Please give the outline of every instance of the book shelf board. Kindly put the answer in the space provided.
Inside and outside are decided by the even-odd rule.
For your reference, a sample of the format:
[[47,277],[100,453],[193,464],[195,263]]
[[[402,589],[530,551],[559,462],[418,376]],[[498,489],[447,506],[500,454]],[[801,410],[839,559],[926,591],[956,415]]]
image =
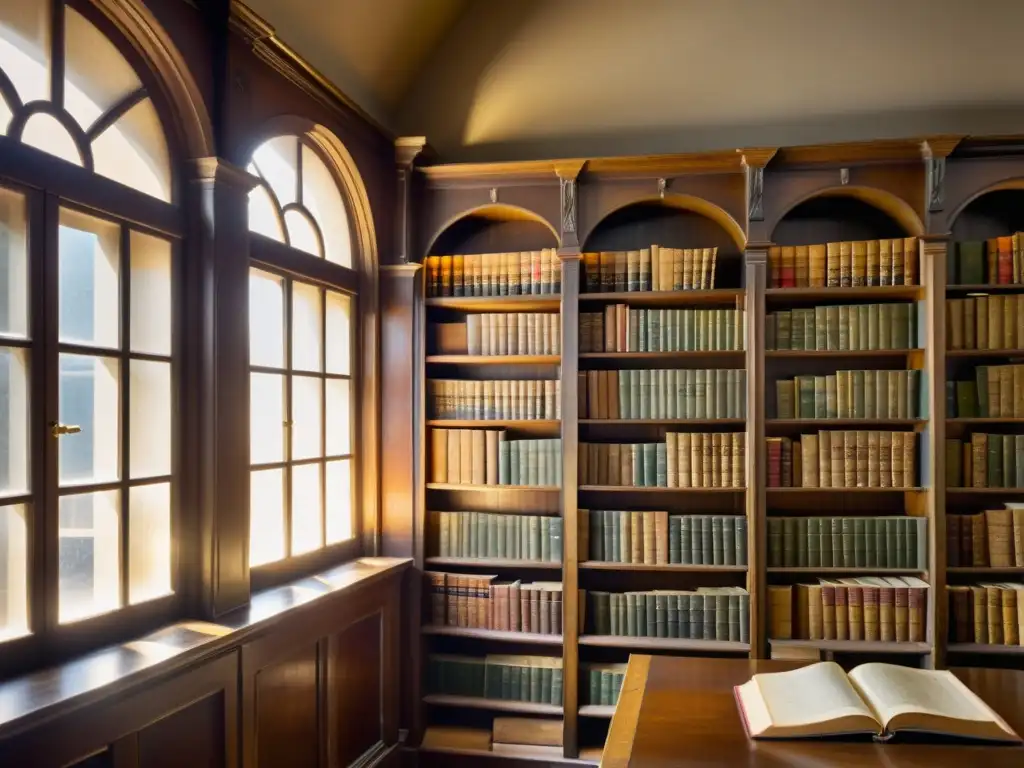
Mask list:
[[492,630],[490,629],[443,626],[424,624],[421,628],[421,634],[425,635],[458,637],[481,640],[504,641],[504,642],[537,645],[561,646],[563,642],[562,635]]
[[504,712],[510,712],[533,715],[562,715],[563,707],[558,705],[484,698],[443,694],[428,694],[423,697],[424,703],[435,706],[473,708]]

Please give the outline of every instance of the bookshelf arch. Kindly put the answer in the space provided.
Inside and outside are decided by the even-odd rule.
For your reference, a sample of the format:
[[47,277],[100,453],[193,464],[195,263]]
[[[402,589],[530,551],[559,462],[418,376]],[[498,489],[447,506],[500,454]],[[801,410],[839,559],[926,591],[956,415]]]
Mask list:
[[[811,214],[808,218],[823,218],[820,214],[831,208],[835,211],[838,220],[875,219],[874,226],[879,226],[883,220],[872,215],[872,209],[899,227],[899,232],[880,231],[877,235],[869,233],[861,237],[921,236],[925,231],[924,224],[919,216],[907,202],[893,193],[876,187],[862,186],[837,186],[814,191],[798,199],[778,215],[770,225],[771,241],[783,244],[805,244],[801,243],[784,243],[779,237],[780,227],[784,227],[782,233],[786,234],[786,223]],[[833,237],[813,241],[822,243],[829,239],[844,239]]]
[[559,232],[545,217],[524,207],[505,203],[492,203],[463,211],[444,222],[429,239],[423,252],[424,256],[451,253],[486,253],[559,247]]
[[1005,235],[1018,231],[1024,230],[1024,176],[1002,180],[987,186],[966,197],[950,214],[948,219],[950,231],[954,240],[976,240]]

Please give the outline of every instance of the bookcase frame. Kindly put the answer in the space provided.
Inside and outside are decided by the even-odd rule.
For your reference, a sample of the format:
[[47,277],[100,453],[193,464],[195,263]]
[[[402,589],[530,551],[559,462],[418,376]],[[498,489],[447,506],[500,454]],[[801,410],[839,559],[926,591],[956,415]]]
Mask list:
[[[802,569],[767,568],[767,520],[769,505],[766,459],[766,360],[786,354],[765,351],[765,317],[769,302],[780,296],[831,303],[914,298],[922,303],[927,420],[892,425],[921,429],[920,471],[932,481],[919,491],[904,491],[905,507],[928,518],[928,601],[924,644],[876,643],[870,647],[845,641],[790,641],[785,645],[817,648],[822,654],[913,653],[925,667],[943,667],[947,656],[944,459],[946,355],[945,345],[946,253],[955,220],[968,204],[990,191],[1024,188],[1024,141],[1014,137],[931,136],[900,140],[682,155],[421,166],[410,200],[414,212],[401,235],[415,258],[423,258],[450,227],[469,216],[492,222],[535,221],[557,235],[563,285],[561,297],[452,299],[426,298],[424,274],[413,265],[383,272],[385,347],[389,312],[399,307],[414,339],[414,359],[393,375],[406,378],[414,397],[411,411],[415,471],[400,480],[414,509],[391,528],[385,511],[384,553],[409,551],[421,571],[437,567],[457,572],[459,563],[432,558],[426,544],[428,420],[424,395],[429,363],[486,365],[492,361],[431,357],[425,355],[430,307],[445,306],[504,311],[559,307],[561,314],[561,435],[563,448],[560,511],[563,522],[563,683],[566,762],[580,756],[581,720],[610,717],[612,708],[579,704],[580,646],[605,646],[641,652],[736,653],[729,644],[643,638],[580,638],[577,625],[580,573],[589,570],[623,573],[651,568],[627,564],[581,565],[577,537],[578,508],[577,455],[581,427],[575,385],[581,359],[600,356],[613,368],[617,357],[654,362],[668,357],[643,353],[579,353],[581,246],[607,216],[632,204],[658,204],[699,214],[719,225],[741,250],[742,290],[694,291],[671,301],[673,307],[702,306],[727,294],[744,296],[747,344],[742,356],[747,372],[746,489],[742,491],[749,538],[745,585],[750,593],[750,658],[768,657],[765,588],[771,576]],[[882,211],[919,242],[919,287],[769,289],[767,254],[776,226],[799,204],[817,198],[853,198]],[[431,702],[423,699],[420,680],[426,643],[450,636],[479,643],[480,653],[499,652],[509,643],[554,648],[549,640],[478,630],[421,628],[421,590],[415,586],[407,620],[413,654],[406,678],[410,743],[418,744]],[[958,647],[956,659],[982,665],[997,654],[1020,665],[1024,648]],[[535,569],[482,560],[476,564],[527,577],[554,579],[552,566]],[[602,294],[601,300],[666,306],[657,293]],[[662,490],[670,513],[686,503],[685,490]],[[826,505],[834,489],[799,489],[799,493]],[[495,487],[474,489],[473,493],[515,495],[536,489]],[[530,712],[530,705],[472,703],[485,709]],[[494,363],[551,364],[553,360],[524,358]],[[519,250],[513,242],[502,248],[500,238],[492,251]],[[698,572],[701,566],[677,566],[674,570]],[[650,238],[632,243],[631,248],[650,246]],[[810,429],[843,422],[810,422]],[[681,367],[690,367],[684,355],[676,354]],[[485,422],[449,426],[494,426]],[[384,430],[390,429],[386,401]]]

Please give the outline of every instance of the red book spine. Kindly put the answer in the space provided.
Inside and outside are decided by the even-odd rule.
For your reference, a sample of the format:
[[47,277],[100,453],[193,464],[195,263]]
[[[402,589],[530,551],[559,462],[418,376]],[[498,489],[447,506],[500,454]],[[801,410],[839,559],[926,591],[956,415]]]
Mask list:
[[1013,282],[1012,277],[1013,268],[1012,245],[1012,237],[998,237],[998,284],[1009,284]]
[[778,440],[769,440],[767,447],[767,469],[768,477],[767,486],[773,488],[782,487],[781,475],[782,467],[782,443]]

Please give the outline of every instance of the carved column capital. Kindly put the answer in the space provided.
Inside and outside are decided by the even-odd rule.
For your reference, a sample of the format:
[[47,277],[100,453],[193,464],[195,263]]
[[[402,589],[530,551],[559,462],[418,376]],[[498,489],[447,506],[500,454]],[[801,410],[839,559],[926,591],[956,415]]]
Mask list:
[[400,137],[395,140],[395,154],[397,173],[397,200],[398,208],[395,220],[395,242],[397,249],[397,261],[402,264],[409,263],[412,258],[413,242],[414,215],[412,199],[412,175],[416,159],[429,152],[426,137]]
[[741,155],[741,159],[745,174],[746,187],[747,221],[764,221],[763,198],[763,175],[765,166],[777,152],[777,148],[755,148],[738,150]]

